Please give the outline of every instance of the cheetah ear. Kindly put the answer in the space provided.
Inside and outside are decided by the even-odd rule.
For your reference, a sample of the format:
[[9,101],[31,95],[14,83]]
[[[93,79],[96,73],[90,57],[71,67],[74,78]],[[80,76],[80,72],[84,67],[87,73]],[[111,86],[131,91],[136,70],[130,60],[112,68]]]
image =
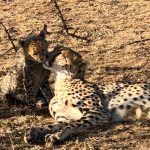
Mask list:
[[45,39],[46,38],[46,34],[45,31],[42,30],[42,32],[41,30],[39,36]]
[[62,50],[62,53],[64,57],[72,59],[72,55],[71,55],[70,51],[66,50]]
[[39,36],[43,37],[41,38],[46,38],[46,34],[50,34],[51,33],[47,31],[47,25],[45,23],[44,26],[42,30],[40,32]]
[[61,46],[62,45],[58,44],[54,47],[54,51],[61,51]]
[[79,61],[77,59],[79,58],[69,50],[65,50],[63,51],[62,52],[63,55],[66,59],[67,57],[69,61],[70,59],[70,63],[73,63]]
[[74,52],[72,55],[72,60],[76,63],[82,62],[83,61],[81,55],[77,54],[79,53]]
[[25,40],[24,39],[20,39],[19,41],[19,45],[23,47],[25,46]]

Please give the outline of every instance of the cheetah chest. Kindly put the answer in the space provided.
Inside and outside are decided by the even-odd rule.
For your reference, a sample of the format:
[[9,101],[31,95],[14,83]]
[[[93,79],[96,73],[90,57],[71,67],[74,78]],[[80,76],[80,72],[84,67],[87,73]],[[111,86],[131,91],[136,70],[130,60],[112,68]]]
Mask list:
[[[52,108],[50,112],[52,113],[50,114],[55,114],[57,115],[53,117],[55,118],[59,113],[62,117],[62,115],[69,119],[76,120],[80,119],[83,115],[78,106],[78,103],[80,100],[76,98],[77,99],[73,99],[71,95],[68,95],[68,94],[64,92],[60,92],[59,94],[55,95],[55,97],[51,100],[50,107]],[[54,112],[56,113],[53,113]]]

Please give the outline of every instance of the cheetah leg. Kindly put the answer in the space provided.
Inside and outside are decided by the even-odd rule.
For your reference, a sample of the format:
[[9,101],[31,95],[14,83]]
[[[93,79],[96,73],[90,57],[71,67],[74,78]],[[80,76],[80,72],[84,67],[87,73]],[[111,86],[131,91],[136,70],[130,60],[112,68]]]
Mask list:
[[53,134],[48,134],[45,136],[45,140],[46,144],[52,143],[55,144],[55,143],[63,141],[71,135],[71,134],[76,133],[84,129],[87,129],[91,127],[96,125],[100,125],[106,123],[108,123],[109,118],[108,115],[104,114],[99,114],[99,112],[93,114],[92,113],[87,115],[83,115],[83,117],[80,117],[82,118],[78,120],[71,123],[67,126],[61,129],[60,131]]
[[32,88],[28,88],[27,93],[27,99],[26,103],[30,106],[36,107],[37,108],[41,108],[44,104],[45,103],[43,98],[39,97],[38,98],[36,93],[38,92],[35,92]]
[[26,103],[30,106],[36,106],[36,93],[33,89],[32,86],[32,82],[31,84],[30,82],[31,86],[30,85],[26,83],[28,81],[25,82],[26,88],[26,92],[27,96]]
[[29,129],[26,133],[24,137],[24,141],[27,143],[34,144],[44,143],[44,141],[45,135],[54,133],[60,130],[64,127],[68,125],[68,123],[64,122],[59,122],[54,124],[41,127],[34,127]]
[[49,103],[52,98],[54,94],[52,93],[52,89],[50,88],[49,81],[45,80],[43,84],[40,89],[40,90],[44,96],[47,104],[48,103]]
[[37,91],[34,91],[33,86],[33,79],[31,77],[33,76],[27,73],[29,72],[25,72],[27,71],[25,68],[24,72],[25,71],[24,73],[26,78],[24,80],[24,84],[26,91],[27,96],[26,103],[30,106],[35,106],[36,104],[36,97]]
[[26,103],[30,106],[36,107],[39,108],[42,106],[43,106],[43,99],[40,98],[40,101],[37,96],[38,92],[40,89],[37,89],[37,86],[36,88],[33,82],[33,79],[30,77],[33,75],[29,76],[28,74],[25,75],[29,77],[27,78],[26,78],[24,82],[26,89],[27,98]]
[[139,119],[137,120],[141,119],[142,115],[142,111],[140,107],[139,107],[135,109],[136,119]]

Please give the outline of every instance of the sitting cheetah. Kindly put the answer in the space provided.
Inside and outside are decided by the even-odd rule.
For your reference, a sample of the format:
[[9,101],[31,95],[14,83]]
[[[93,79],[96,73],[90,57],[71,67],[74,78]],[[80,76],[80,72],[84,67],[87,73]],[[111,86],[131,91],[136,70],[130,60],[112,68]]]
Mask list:
[[134,113],[136,118],[137,119],[141,119],[144,114],[146,114],[147,119],[150,119],[150,84],[148,83],[115,83],[108,85],[104,86],[100,86],[98,87],[102,90],[106,100],[107,100],[108,109],[111,111],[112,115],[112,121],[117,122],[123,121],[127,118],[132,116],[132,118]]
[[[49,83],[49,79],[50,71],[47,70],[43,68],[42,63],[46,53],[48,52],[48,43],[45,38],[46,38],[47,29],[45,24],[43,31],[42,29],[38,35],[33,33],[30,34],[25,38],[19,41],[19,43],[24,51],[19,51],[16,53],[20,56],[18,56],[16,65],[8,70],[8,72],[6,76],[2,77],[1,86],[1,92],[4,98],[12,100],[15,99],[16,102],[26,103],[30,105],[35,105],[35,104],[39,106],[48,102],[52,97],[51,89],[50,88]],[[40,97],[37,96],[39,95]]]
[[99,90],[97,85],[88,82],[83,79],[84,71],[83,62],[82,58],[79,54],[72,50],[68,48],[62,46],[58,46],[54,49],[61,52],[54,59],[51,66],[52,59],[47,58],[43,65],[46,69],[54,71],[56,75],[55,83],[54,88],[54,96],[51,100],[49,104],[49,109],[50,113],[57,123],[41,127],[37,127],[29,129],[24,138],[25,142],[32,143],[42,142],[44,138],[46,143],[54,143],[65,140],[70,134],[92,127],[96,125],[101,125],[109,122],[110,116],[109,112],[103,104],[101,92]]

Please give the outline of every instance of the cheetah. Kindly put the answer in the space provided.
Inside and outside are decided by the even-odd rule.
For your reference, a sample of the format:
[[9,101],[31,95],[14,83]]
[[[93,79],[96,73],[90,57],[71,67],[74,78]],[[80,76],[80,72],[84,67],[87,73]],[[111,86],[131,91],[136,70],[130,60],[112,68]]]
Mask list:
[[[112,121],[116,122],[125,121],[129,118],[133,119],[133,117],[136,119],[140,119],[145,118],[150,119],[150,83],[138,83],[134,82],[136,83],[113,83],[108,85],[102,86],[99,85],[99,87],[103,92],[105,99],[107,102],[107,106],[110,111],[111,111],[112,115]],[[135,117],[133,116],[134,114],[135,116]]]
[[85,69],[82,57],[76,52],[68,48],[61,46],[57,46],[54,50],[61,51],[53,58],[47,58],[42,66],[46,69],[53,71],[56,75],[54,93],[55,96],[52,99],[49,104],[49,110],[52,117],[54,118],[55,122],[54,124],[47,125],[40,127],[33,127],[27,131],[24,137],[25,142],[33,144],[34,143],[39,143],[44,141],[44,138],[46,143],[52,143],[54,144],[61,141],[64,141],[70,134],[78,132],[85,129],[90,128],[96,125],[103,125],[106,123],[110,123],[119,121],[123,121],[124,118],[133,111],[136,111],[137,118],[140,118],[142,114],[142,111],[148,111],[150,106],[150,95],[149,84],[140,83],[136,84],[132,83],[114,83],[107,85],[103,86],[98,84],[90,83],[84,79],[84,73]]
[[94,126],[98,125],[102,125],[109,122],[110,118],[110,114],[105,105],[104,107],[102,94],[99,90],[98,86],[96,84],[88,82],[89,81],[84,80],[84,62],[81,56],[76,52],[69,48],[62,46],[58,46],[53,49],[61,52],[52,59],[48,57],[45,61],[43,65],[44,68],[53,71],[56,75],[55,79],[54,90],[54,96],[51,100],[49,104],[49,110],[51,115],[54,119],[56,123],[39,127],[33,127],[29,129],[26,133],[24,137],[24,141],[32,144],[44,142],[44,138],[47,145],[49,143],[54,144],[58,142],[64,141],[69,135]]
[[21,39],[19,42],[22,48],[21,50],[19,49],[17,53],[18,57],[17,58],[16,65],[8,70],[8,73],[4,76],[2,77],[0,90],[4,99],[8,99],[11,103],[14,99],[15,101],[16,102],[21,102],[21,104],[28,104],[28,105],[40,107],[45,104],[51,99],[53,94],[52,94],[49,82],[50,71],[47,70],[43,68],[42,63],[45,58],[46,53],[48,52],[48,47],[49,43],[46,39],[47,27],[45,24],[43,31],[42,29],[39,34],[31,33],[25,38]]

